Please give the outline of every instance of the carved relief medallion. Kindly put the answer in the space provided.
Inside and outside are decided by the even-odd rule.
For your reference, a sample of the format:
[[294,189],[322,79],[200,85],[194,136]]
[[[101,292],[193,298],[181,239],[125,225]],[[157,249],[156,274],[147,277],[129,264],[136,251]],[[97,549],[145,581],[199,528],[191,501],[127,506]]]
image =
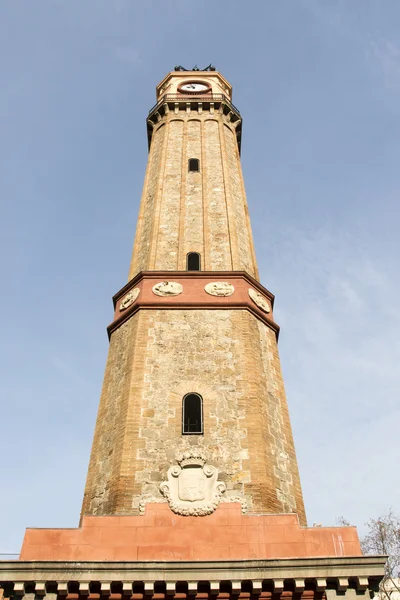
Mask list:
[[206,285],[204,289],[209,294],[214,296],[225,297],[230,296],[234,293],[235,289],[233,285],[227,282],[211,282]]
[[213,466],[206,464],[206,458],[200,450],[191,450],[177,457],[177,465],[171,467],[168,471],[168,481],[162,482],[160,486],[160,491],[166,497],[172,511],[178,514],[188,516],[202,516],[210,514],[216,509],[226,488],[223,482],[218,481],[218,470]]
[[140,289],[138,288],[133,288],[135,289],[129,291],[124,297],[121,302],[119,307],[120,311],[124,311],[125,310],[135,302],[138,297],[140,293]]
[[249,296],[256,305],[262,310],[268,314],[271,310],[269,302],[260,294],[253,289],[251,288],[248,290]]
[[182,285],[176,282],[167,281],[163,281],[153,286],[152,290],[155,295],[162,296],[176,296],[182,293],[183,289]]

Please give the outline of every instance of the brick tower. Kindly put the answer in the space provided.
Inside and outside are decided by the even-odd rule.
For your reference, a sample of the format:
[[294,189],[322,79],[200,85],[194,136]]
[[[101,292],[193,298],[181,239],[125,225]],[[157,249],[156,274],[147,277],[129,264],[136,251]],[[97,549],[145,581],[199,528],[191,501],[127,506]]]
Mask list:
[[149,155],[128,282],[114,297],[114,318],[108,329],[110,345],[83,502],[80,526],[75,529],[27,529],[19,561],[0,561],[0,597],[52,600],[202,600],[243,599],[286,600],[335,600],[337,596],[368,599],[382,577],[385,557],[363,557],[355,527],[307,528],[298,471],[277,349],[278,326],[273,319],[274,297],[259,281],[240,162],[241,116],[232,103],[232,86],[212,67],[190,71],[177,67],[157,86],[157,103],[147,116]]
[[[231,102],[231,86],[220,73],[213,70],[199,73],[175,71],[168,74],[157,88],[157,103],[148,116],[149,156],[129,276],[129,283],[114,296],[115,316],[109,328],[110,346],[82,510],[82,515],[137,514],[144,503],[166,501],[159,486],[180,454],[196,448],[218,470],[219,478],[225,485],[221,500],[240,499],[245,510],[257,513],[297,512],[301,523],[305,525],[305,514],[277,347],[278,328],[273,317],[273,295],[259,283],[257,267],[240,162],[241,116]],[[192,409],[197,426],[186,427],[187,411]],[[201,502],[188,502],[185,507],[201,510]]]

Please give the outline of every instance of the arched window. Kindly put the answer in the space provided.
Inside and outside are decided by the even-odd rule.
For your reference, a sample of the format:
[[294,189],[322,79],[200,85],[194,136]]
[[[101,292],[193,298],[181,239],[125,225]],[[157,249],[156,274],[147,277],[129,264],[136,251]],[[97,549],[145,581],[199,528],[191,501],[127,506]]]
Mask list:
[[193,393],[186,394],[183,399],[182,410],[182,434],[203,434],[203,415],[202,398],[199,394]]
[[201,258],[199,253],[193,252],[191,252],[187,254],[187,270],[190,271],[200,271],[201,262]]
[[188,162],[188,170],[191,171],[197,172],[200,170],[199,165],[199,159],[195,158],[190,158]]

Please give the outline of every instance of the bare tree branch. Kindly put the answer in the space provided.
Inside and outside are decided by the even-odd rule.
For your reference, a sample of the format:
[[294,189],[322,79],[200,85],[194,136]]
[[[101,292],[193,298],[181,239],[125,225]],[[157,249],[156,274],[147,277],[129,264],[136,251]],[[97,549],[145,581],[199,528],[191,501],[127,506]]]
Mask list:
[[361,540],[361,546],[364,554],[379,554],[388,555],[388,559],[385,568],[385,574],[380,586],[379,596],[383,599],[391,600],[393,595],[400,593],[400,518],[394,514],[391,508],[388,513],[376,519],[371,519],[366,523],[367,529],[367,533]]

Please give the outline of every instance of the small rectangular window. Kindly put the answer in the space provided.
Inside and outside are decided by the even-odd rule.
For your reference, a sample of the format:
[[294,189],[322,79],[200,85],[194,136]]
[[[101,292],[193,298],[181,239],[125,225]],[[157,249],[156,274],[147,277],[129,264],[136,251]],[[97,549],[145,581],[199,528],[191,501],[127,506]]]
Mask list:
[[187,270],[190,271],[200,271],[200,254],[195,252],[189,252],[187,256]]
[[188,170],[193,172],[197,172],[200,170],[199,167],[199,159],[195,158],[190,158],[188,162]]

